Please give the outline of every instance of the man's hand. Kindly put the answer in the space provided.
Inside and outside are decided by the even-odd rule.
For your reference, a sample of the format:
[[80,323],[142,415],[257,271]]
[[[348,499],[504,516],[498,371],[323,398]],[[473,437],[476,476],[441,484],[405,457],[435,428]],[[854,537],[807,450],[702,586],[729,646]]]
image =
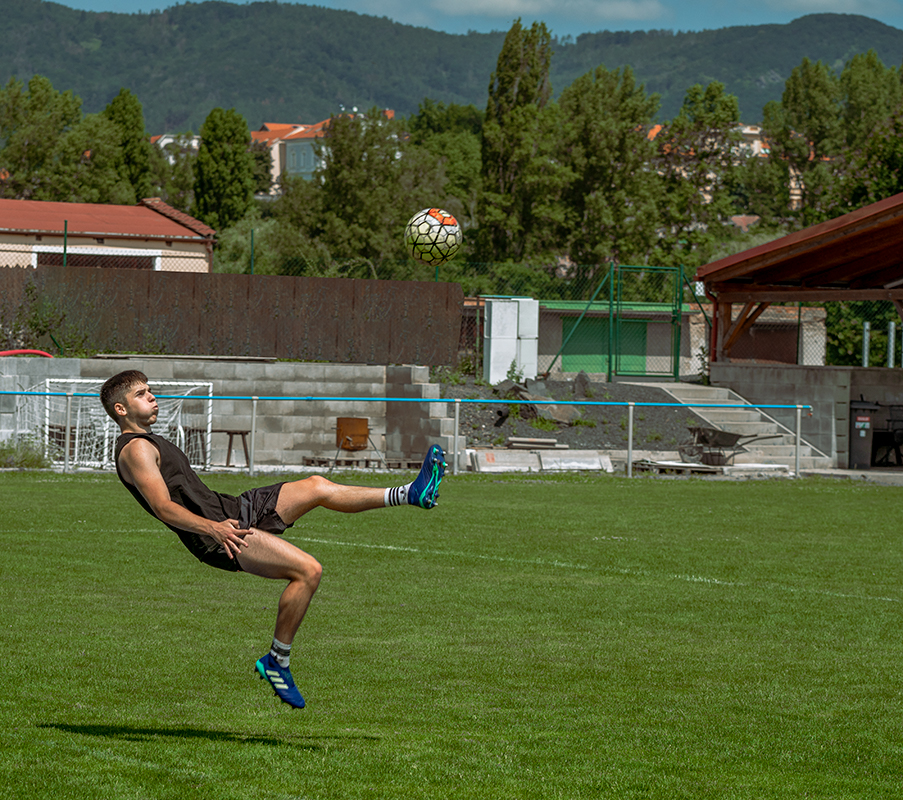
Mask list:
[[224,548],[227,555],[232,559],[240,553],[241,547],[247,547],[248,543],[243,538],[253,531],[246,529],[241,529],[237,520],[230,519],[222,522],[209,522],[210,528],[207,533]]

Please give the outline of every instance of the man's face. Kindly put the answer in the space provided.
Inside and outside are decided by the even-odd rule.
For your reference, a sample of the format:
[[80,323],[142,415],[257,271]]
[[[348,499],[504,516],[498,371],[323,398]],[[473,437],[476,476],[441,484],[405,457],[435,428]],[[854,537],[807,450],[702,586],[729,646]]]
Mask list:
[[146,383],[137,383],[130,388],[126,394],[123,406],[128,418],[143,426],[150,426],[156,422],[159,410],[157,402],[149,387]]

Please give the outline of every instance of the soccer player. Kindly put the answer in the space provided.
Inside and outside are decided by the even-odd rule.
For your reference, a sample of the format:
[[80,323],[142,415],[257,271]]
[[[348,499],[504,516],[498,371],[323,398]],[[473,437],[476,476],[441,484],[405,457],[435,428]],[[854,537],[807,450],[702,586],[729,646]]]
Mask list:
[[99,395],[104,409],[118,423],[121,433],[115,444],[115,464],[120,480],[144,509],[174,531],[192,554],[206,564],[226,571],[239,571],[288,582],[279,600],[273,642],[270,651],[255,663],[261,678],[268,681],[281,701],[300,709],[306,704],[294,682],[289,666],[291,645],[320,580],[322,568],[316,559],[279,536],[298,519],[316,507],[349,513],[407,504],[429,509],[436,505],[439,485],[445,472],[444,452],[437,444],[430,447],[418,476],[411,484],[386,489],[336,484],[319,475],[246,491],[238,497],[218,493],[208,488],[190,466],[187,457],[176,445],[150,431],[158,416],[158,406],[145,374],[134,369],[117,374],[105,382]]

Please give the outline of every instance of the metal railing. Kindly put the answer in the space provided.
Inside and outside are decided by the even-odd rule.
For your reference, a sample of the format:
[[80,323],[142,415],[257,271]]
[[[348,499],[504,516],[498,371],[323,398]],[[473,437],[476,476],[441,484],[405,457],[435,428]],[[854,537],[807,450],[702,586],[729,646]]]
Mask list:
[[[628,415],[627,430],[627,458],[626,469],[627,477],[632,477],[634,418],[635,409],[650,407],[727,408],[736,409],[738,404],[697,402],[689,403],[667,403],[578,400],[573,401],[490,399],[483,398],[465,399],[433,399],[398,397],[284,396],[197,395],[190,399],[209,401],[225,400],[232,401],[251,401],[251,414],[249,450],[247,469],[250,476],[255,476],[255,443],[257,431],[257,409],[259,401],[295,401],[356,403],[390,402],[427,404],[444,403],[454,403],[454,426],[453,447],[450,454],[451,474],[456,474],[458,467],[458,449],[461,405],[467,403],[513,405],[612,406],[626,407]],[[98,394],[71,392],[44,392],[0,391],[0,396],[9,395],[53,396],[66,398],[66,414],[63,447],[63,471],[67,474],[70,470],[71,416],[73,397],[90,397],[99,400]],[[770,409],[795,409],[796,419],[794,435],[794,476],[799,477],[802,440],[802,413],[805,409],[811,417],[812,406],[799,404],[767,404],[757,405],[749,404],[742,407],[755,410]],[[168,399],[180,397],[160,394],[157,398]]]

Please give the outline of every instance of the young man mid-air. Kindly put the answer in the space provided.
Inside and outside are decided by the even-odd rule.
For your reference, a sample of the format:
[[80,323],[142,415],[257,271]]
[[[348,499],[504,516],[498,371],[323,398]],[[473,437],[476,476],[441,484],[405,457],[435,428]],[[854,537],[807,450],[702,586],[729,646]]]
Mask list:
[[289,669],[291,644],[320,581],[322,568],[316,559],[279,536],[304,514],[318,507],[349,513],[407,504],[427,509],[435,507],[445,466],[443,450],[437,445],[430,446],[419,475],[411,484],[386,489],[336,484],[319,475],[249,490],[236,497],[212,491],[200,479],[179,447],[150,431],[158,416],[158,404],[142,371],[132,370],[119,373],[104,383],[100,396],[104,409],[118,423],[121,433],[115,444],[115,460],[118,477],[142,507],[176,533],[189,551],[204,563],[223,570],[238,571],[288,582],[279,600],[272,649],[255,663],[260,677],[268,681],[281,701],[302,709],[305,704]]

